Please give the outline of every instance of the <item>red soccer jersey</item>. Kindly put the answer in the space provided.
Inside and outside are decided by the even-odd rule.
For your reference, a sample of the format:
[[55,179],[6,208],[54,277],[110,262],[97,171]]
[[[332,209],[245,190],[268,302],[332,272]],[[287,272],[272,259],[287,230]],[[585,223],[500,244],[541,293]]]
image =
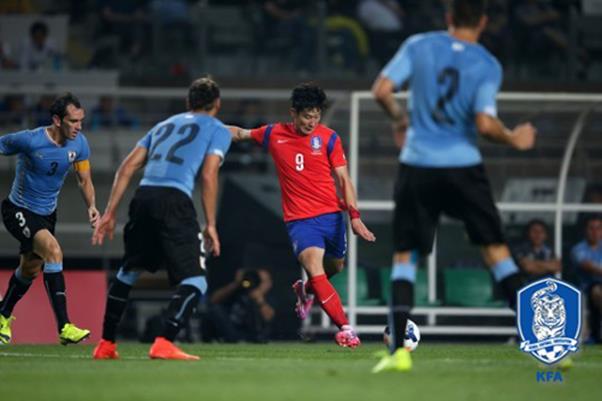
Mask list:
[[292,123],[278,123],[251,130],[251,137],[271,154],[276,167],[281,189],[282,204],[285,222],[312,217],[341,210],[338,200],[335,183],[332,174],[332,169],[347,165],[341,141],[334,131],[323,125],[319,124],[311,135],[305,135],[297,133]]

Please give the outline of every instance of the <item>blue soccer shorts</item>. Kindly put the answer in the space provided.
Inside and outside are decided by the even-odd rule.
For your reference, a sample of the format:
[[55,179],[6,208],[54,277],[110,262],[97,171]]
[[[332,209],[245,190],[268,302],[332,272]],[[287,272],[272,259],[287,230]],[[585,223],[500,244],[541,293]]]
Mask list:
[[320,215],[315,217],[293,221],[286,223],[287,230],[289,235],[295,256],[298,257],[302,251],[310,247],[317,247],[325,250],[325,255],[329,257],[340,259],[345,257],[347,248],[346,227],[346,220],[342,212],[338,212]]

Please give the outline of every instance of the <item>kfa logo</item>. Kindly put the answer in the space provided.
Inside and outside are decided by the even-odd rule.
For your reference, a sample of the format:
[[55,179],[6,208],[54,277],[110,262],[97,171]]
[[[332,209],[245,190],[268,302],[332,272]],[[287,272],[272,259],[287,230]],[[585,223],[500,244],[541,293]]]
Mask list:
[[547,383],[554,382],[563,382],[563,377],[560,371],[537,371],[536,374],[536,381],[539,382]]
[[322,140],[320,136],[312,136],[310,142],[313,154],[319,154],[321,153],[322,145]]
[[69,151],[68,154],[68,159],[70,163],[74,162],[76,157],[76,152],[74,151]]
[[580,291],[568,284],[552,278],[546,278],[533,283],[518,291],[517,324],[521,338],[520,349],[530,354],[540,361],[547,364],[553,364],[565,357],[568,353],[578,351],[578,338],[581,327],[581,298]]

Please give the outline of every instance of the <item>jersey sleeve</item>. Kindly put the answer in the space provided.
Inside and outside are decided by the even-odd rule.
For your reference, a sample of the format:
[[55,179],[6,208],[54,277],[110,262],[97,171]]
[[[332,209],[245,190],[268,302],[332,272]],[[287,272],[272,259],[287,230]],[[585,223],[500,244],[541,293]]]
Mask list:
[[496,117],[497,115],[497,104],[496,97],[501,85],[502,75],[502,71],[500,66],[497,62],[494,68],[487,68],[484,77],[477,88],[473,111],[475,113],[484,113]]
[[77,156],[75,160],[75,162],[79,162],[84,161],[89,159],[90,155],[90,150],[89,145],[87,139],[84,135],[80,133],[81,141],[80,147],[80,151]]
[[412,75],[412,65],[410,48],[415,38],[410,38],[402,44],[397,52],[381,72],[381,75],[391,80],[397,88],[401,87]]
[[142,147],[148,149],[150,149],[151,145],[151,139],[156,127],[154,127],[154,128],[150,130],[136,143],[136,147]]
[[10,156],[19,153],[29,151],[32,137],[29,131],[21,131],[14,133],[8,134],[0,137],[0,154]]
[[263,147],[267,146],[263,143],[263,141],[265,137],[265,132],[268,127],[269,126],[265,125],[262,127],[256,128],[251,130],[251,138],[260,145],[265,146]]
[[228,129],[221,125],[214,133],[208,148],[207,152],[208,156],[210,154],[217,155],[223,160],[225,156],[229,149],[231,142],[231,135]]
[[328,143],[327,147],[327,151],[330,163],[334,169],[335,168],[347,165],[347,163],[342,144],[340,137],[335,133],[333,133]]

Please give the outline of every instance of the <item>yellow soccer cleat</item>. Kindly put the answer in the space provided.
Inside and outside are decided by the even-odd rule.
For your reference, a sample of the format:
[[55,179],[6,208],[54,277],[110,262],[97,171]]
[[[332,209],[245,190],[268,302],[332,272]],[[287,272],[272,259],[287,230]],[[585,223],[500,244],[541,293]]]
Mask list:
[[9,344],[11,340],[12,335],[11,326],[11,322],[16,319],[13,315],[7,318],[0,314],[0,345],[5,344]]
[[63,327],[59,335],[59,338],[62,345],[72,344],[76,344],[86,339],[90,335],[90,331],[86,329],[81,329],[77,327],[71,323],[66,323]]
[[571,358],[567,356],[567,357],[564,358],[559,362],[555,365],[562,371],[566,371],[570,370],[573,366],[574,363],[573,362],[572,358]]
[[393,355],[384,355],[377,365],[372,369],[372,373],[377,373],[389,371],[405,372],[411,370],[412,366],[412,362],[411,357],[409,351],[404,348],[398,348]]

